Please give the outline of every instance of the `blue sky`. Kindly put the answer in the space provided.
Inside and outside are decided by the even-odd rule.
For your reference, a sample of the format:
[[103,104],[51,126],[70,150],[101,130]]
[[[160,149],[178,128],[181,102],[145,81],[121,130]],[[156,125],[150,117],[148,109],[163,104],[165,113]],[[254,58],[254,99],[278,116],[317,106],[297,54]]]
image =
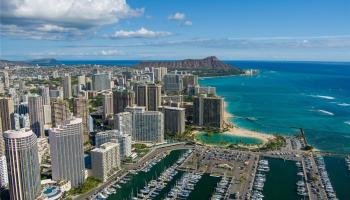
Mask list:
[[309,60],[350,61],[350,1],[346,0],[222,0],[213,1],[205,0],[198,1],[192,0],[54,0],[49,1],[41,0],[1,0],[1,40],[0,59],[25,60],[39,58],[54,58],[64,60],[91,59],[169,59],[200,58],[213,55],[226,60]]

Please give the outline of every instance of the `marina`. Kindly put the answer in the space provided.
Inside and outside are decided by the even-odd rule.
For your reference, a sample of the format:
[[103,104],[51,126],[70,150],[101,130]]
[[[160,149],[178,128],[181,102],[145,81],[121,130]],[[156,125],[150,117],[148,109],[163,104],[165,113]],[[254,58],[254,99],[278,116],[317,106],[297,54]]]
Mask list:
[[349,191],[350,185],[350,172],[348,169],[346,161],[344,157],[342,156],[324,156],[324,160],[325,164],[328,174],[329,178],[336,193],[338,199],[341,200],[345,200],[349,199],[350,195],[350,189]]
[[263,185],[263,189],[262,192],[264,200],[269,200],[278,199],[291,200],[300,199],[300,197],[297,193],[297,185],[298,179],[297,175],[298,171],[295,161],[287,160],[272,158],[264,158],[264,160],[268,161],[268,167],[263,167],[262,169],[270,169],[266,174],[265,170],[261,170],[266,175],[261,177],[261,179],[266,178],[266,180]]
[[[100,200],[106,199],[111,200],[120,200],[124,199],[141,200],[153,199],[157,200],[164,199],[208,199],[213,200],[236,199],[243,199],[260,200],[281,198],[286,199],[341,199],[345,195],[344,190],[340,188],[339,196],[332,184],[334,177],[333,171],[328,178],[326,163],[329,159],[327,156],[325,159],[318,154],[305,154],[301,156],[277,151],[262,154],[251,152],[245,152],[212,147],[194,146],[194,148],[185,150],[169,150],[161,151],[154,156],[144,162],[138,170],[129,170],[128,173],[118,178],[108,186],[98,191],[92,198]],[[345,158],[341,156],[341,163],[344,171],[347,171],[347,163]],[[339,184],[335,184],[335,188],[339,188]],[[247,179],[247,173],[251,175]],[[347,184],[346,180],[342,182]]]
[[173,150],[165,157],[157,163],[152,166],[149,170],[144,170],[149,167],[144,168],[138,172],[130,173],[119,180],[113,185],[117,188],[116,190],[116,194],[112,194],[106,199],[111,200],[119,200],[130,199],[137,196],[138,191],[146,186],[149,181],[156,179],[161,175],[163,171],[170,167],[184,154],[186,150]]
[[330,180],[327,172],[326,167],[324,160],[322,156],[314,156],[321,179],[327,195],[328,199],[335,200],[337,199],[335,191]]

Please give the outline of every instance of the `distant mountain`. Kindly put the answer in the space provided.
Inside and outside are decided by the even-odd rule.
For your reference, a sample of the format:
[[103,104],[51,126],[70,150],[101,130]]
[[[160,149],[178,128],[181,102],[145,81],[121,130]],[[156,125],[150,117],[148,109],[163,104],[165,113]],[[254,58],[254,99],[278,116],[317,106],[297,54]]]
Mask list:
[[0,68],[4,68],[6,66],[14,66],[19,65],[24,66],[28,66],[31,65],[27,63],[22,61],[14,61],[4,60],[0,60]]
[[227,75],[242,74],[245,72],[238,68],[220,61],[216,56],[212,56],[201,59],[189,59],[174,61],[144,61],[139,63],[135,65],[135,68],[142,69],[146,67],[150,68],[153,67],[164,67],[170,70],[188,70],[195,71],[200,76],[218,76]]
[[52,64],[57,64],[58,62],[56,59],[52,58],[45,58],[41,59],[36,59],[29,61],[29,63],[34,64],[45,64],[43,65]]
[[234,67],[221,61],[217,58],[215,56],[211,56],[203,59],[189,59],[174,61],[144,61],[140,63],[135,66],[136,68],[155,67],[165,67],[171,70],[174,69],[231,69]]

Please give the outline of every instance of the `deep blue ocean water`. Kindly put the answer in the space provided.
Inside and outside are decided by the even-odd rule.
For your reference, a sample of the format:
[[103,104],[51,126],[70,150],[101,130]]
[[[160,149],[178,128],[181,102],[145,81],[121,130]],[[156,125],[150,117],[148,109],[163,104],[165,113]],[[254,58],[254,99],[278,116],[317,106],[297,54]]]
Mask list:
[[219,95],[224,96],[228,104],[228,108],[230,112],[238,117],[232,120],[240,126],[248,129],[261,131],[273,134],[295,134],[299,132],[299,128],[304,128],[309,143],[319,149],[325,151],[350,152],[350,63],[316,62],[280,62],[250,61],[229,61],[230,64],[243,68],[250,68],[259,69],[260,73],[255,76],[223,77],[203,79],[200,81],[200,85],[215,86]]

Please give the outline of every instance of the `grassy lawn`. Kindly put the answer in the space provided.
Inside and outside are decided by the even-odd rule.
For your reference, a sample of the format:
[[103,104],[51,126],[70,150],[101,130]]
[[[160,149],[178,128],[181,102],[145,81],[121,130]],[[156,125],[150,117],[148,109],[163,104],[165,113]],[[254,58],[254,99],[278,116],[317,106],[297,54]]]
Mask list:
[[73,188],[67,193],[70,195],[76,195],[83,194],[98,186],[101,182],[100,180],[90,177],[88,177],[85,182],[81,186],[74,188]]

